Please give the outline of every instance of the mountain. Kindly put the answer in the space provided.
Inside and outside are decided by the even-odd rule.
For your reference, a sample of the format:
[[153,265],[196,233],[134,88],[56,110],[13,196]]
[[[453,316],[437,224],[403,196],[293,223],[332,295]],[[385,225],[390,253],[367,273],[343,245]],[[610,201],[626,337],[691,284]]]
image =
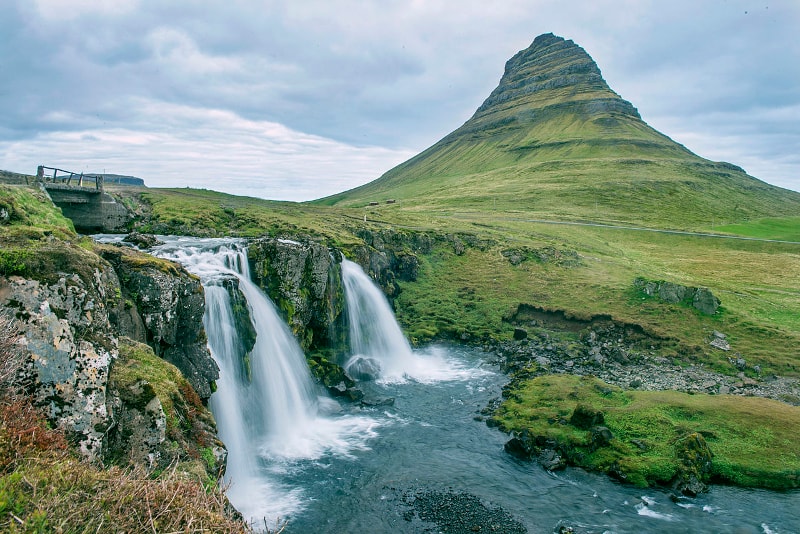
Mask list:
[[450,211],[513,211],[536,217],[632,223],[686,228],[770,216],[797,214],[800,209],[800,193],[774,187],[748,175],[733,164],[706,160],[644,123],[636,108],[609,88],[593,58],[575,42],[547,33],[536,38],[528,48],[517,53],[506,64],[500,83],[466,123],[420,154],[394,168],[369,184],[316,201],[321,204],[357,207],[394,198],[393,207]]

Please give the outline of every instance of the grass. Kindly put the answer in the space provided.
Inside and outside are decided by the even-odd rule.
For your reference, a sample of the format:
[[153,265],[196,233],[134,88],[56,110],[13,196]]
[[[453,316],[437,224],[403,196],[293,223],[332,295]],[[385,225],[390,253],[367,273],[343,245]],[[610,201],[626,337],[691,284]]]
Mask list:
[[711,228],[715,231],[742,236],[757,238],[800,242],[800,217],[771,217],[735,224],[722,225]]
[[241,197],[207,190],[187,189],[158,189],[123,187],[110,187],[110,191],[138,213],[137,230],[157,234],[194,235],[204,237],[218,237],[229,236],[246,237],[293,235],[307,235],[333,243],[352,242],[354,238],[343,229],[352,221],[363,215],[349,209],[322,210],[313,206],[289,202],[279,202],[247,197]]
[[[508,431],[527,431],[534,435],[554,439],[576,453],[576,462],[583,467],[606,471],[616,462],[629,481],[639,485],[668,484],[679,471],[681,462],[676,454],[676,443],[695,432],[704,436],[713,454],[711,479],[721,482],[774,489],[797,488],[800,484],[800,448],[793,432],[800,424],[800,408],[767,399],[748,397],[693,395],[671,391],[625,391],[605,384],[596,378],[565,375],[547,375],[523,382],[511,392],[495,414],[496,420]],[[615,435],[609,446],[594,450],[590,445],[589,432],[573,426],[567,422],[579,403],[604,413],[604,424]]]

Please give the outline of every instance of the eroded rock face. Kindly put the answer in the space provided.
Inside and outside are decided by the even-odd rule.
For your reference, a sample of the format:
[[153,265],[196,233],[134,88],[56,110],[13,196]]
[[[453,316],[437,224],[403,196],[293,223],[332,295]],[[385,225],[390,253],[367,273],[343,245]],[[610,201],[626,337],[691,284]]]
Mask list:
[[112,336],[108,318],[108,304],[114,305],[118,285],[112,269],[95,269],[93,283],[87,283],[75,274],[62,276],[53,284],[18,277],[0,278],[0,308],[5,308],[15,316],[23,330],[22,342],[30,359],[24,382],[38,405],[43,406],[50,420],[68,433],[77,444],[83,455],[91,459],[97,458],[102,449],[102,439],[110,421],[106,404],[109,367],[118,354],[116,338]]
[[253,280],[265,291],[280,310],[304,350],[321,347],[337,347],[344,341],[340,338],[346,331],[344,324],[344,300],[338,253],[319,243],[308,240],[301,241],[272,238],[262,238],[251,243],[247,249]]
[[156,356],[148,345],[123,337],[119,341],[119,356],[111,370],[108,389],[109,407],[113,417],[113,423],[106,433],[104,460],[108,462],[142,465],[150,469],[163,469],[180,462],[183,469],[213,480],[225,472],[227,451],[216,435],[216,424],[212,415],[185,378],[175,366]]
[[213,384],[219,376],[219,370],[208,350],[202,321],[205,309],[204,293],[200,280],[178,265],[162,260],[151,262],[136,260],[131,251],[122,248],[115,247],[103,249],[102,256],[113,265],[119,277],[124,304],[112,318],[120,334],[150,345],[157,355],[177,366],[203,399],[208,399],[213,391]]
[[[174,267],[161,270],[155,265],[148,265],[144,254],[136,257],[146,267],[134,268],[136,261],[118,270],[97,256],[71,245],[54,243],[47,262],[41,262],[51,270],[36,270],[36,278],[0,277],[0,311],[14,317],[22,332],[21,342],[28,359],[21,382],[37,404],[43,408],[52,424],[65,430],[80,452],[88,459],[99,461],[109,458],[152,466],[160,459],[178,459],[200,455],[196,451],[205,446],[213,460],[213,472],[224,468],[224,446],[216,439],[213,419],[190,383],[175,370],[175,377],[167,382],[184,384],[178,394],[166,393],[155,386],[161,373],[155,371],[168,365],[147,347],[156,363],[128,373],[128,381],[111,380],[115,370],[120,365],[122,335],[128,332],[154,344],[165,359],[188,355],[190,362],[212,360],[206,348],[202,320],[204,305],[199,281]],[[171,437],[166,421],[170,419],[192,422],[189,429]],[[197,382],[205,387],[210,396],[210,380],[206,371]]]

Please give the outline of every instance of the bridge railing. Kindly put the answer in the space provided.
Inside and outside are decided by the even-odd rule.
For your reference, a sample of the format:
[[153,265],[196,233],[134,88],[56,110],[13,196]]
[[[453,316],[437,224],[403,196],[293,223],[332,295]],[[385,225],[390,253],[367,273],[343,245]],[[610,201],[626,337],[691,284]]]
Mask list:
[[78,173],[58,168],[39,165],[37,169],[37,181],[44,183],[59,183],[71,186],[74,179],[76,187],[91,187],[91,185],[84,186],[84,181],[92,183],[97,190],[103,191],[104,187],[104,179],[103,175],[97,174],[90,174]]

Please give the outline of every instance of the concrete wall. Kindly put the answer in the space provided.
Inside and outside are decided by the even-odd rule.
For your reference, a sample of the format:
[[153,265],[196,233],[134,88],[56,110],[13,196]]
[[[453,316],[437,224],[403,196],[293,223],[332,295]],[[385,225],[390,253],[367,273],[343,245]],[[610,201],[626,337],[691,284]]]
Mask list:
[[83,233],[100,232],[106,232],[110,233],[126,231],[126,226],[130,218],[130,214],[126,208],[109,195],[96,189],[71,187],[58,184],[47,184],[46,189],[54,204],[60,208],[64,216],[72,220],[76,230]]

